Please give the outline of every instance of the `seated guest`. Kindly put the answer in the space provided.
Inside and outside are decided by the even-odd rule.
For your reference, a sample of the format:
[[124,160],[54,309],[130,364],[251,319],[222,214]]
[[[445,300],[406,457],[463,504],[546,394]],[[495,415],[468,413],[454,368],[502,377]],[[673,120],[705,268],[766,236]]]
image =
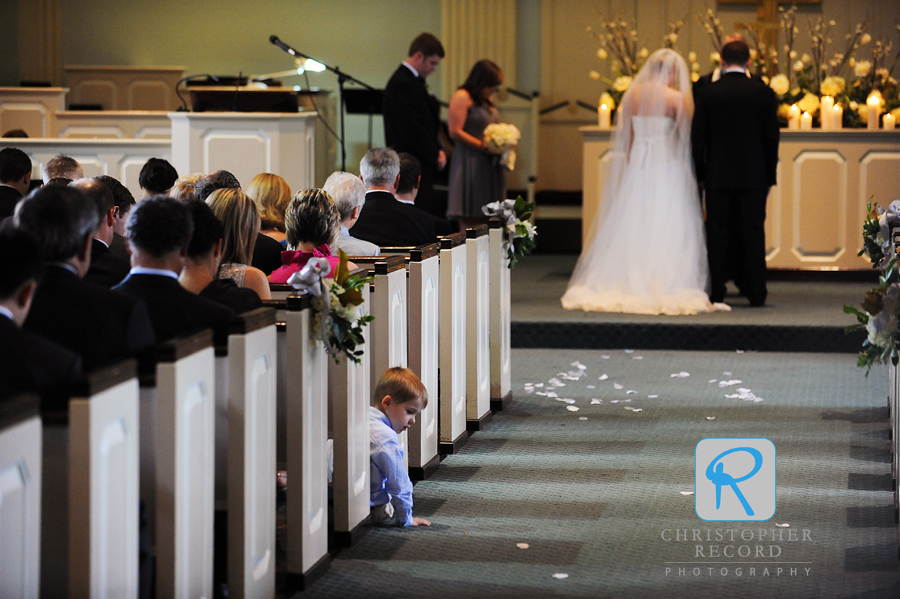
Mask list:
[[338,171],[330,175],[324,184],[323,188],[334,200],[340,215],[340,233],[334,240],[334,249],[340,249],[351,256],[376,256],[380,254],[380,248],[374,244],[351,236],[349,231],[354,225],[359,217],[365,198],[365,187],[359,178],[349,173]]
[[[339,226],[339,213],[331,196],[322,189],[308,189],[297,192],[289,205],[285,214],[286,233],[289,245],[294,249],[282,253],[283,266],[271,274],[270,281],[274,283],[286,283],[292,274],[300,271],[311,257],[326,257],[332,269],[328,276],[333,278],[335,269],[339,263],[339,256],[332,255],[329,245],[338,234]],[[348,262],[348,268],[355,269],[355,265]]]
[[176,180],[170,191],[170,196],[182,201],[192,200],[196,198],[196,187],[199,182],[206,177],[201,173],[191,174],[184,176]]
[[106,175],[102,175],[96,178],[109,187],[113,194],[116,211],[116,216],[113,239],[109,246],[110,252],[130,263],[130,255],[128,252],[125,237],[125,226],[131,210],[135,204],[135,200],[131,192],[115,178]]
[[228,171],[224,170],[218,170],[200,179],[195,185],[195,199],[206,201],[209,196],[215,191],[219,189],[241,189],[241,185],[234,175]]
[[44,166],[42,170],[42,176],[44,184],[48,184],[52,179],[59,178],[64,178],[73,181],[79,179],[84,178],[84,172],[82,166],[73,158],[60,154],[49,160]]
[[285,249],[287,244],[285,235],[284,214],[291,199],[291,192],[290,187],[284,179],[277,175],[266,173],[261,173],[252,179],[247,190],[247,195],[255,204],[261,220],[260,232],[280,243]]
[[260,227],[260,219],[254,204],[247,195],[238,189],[219,189],[212,193],[206,202],[224,227],[224,235],[221,262],[217,278],[228,278],[234,280],[238,287],[253,289],[261,299],[272,299],[266,274],[251,265],[254,248],[254,243]]
[[131,250],[133,267],[127,278],[113,290],[146,303],[157,339],[161,342],[186,335],[203,329],[212,328],[221,335],[227,333],[227,325],[234,312],[227,307],[189,292],[178,283],[178,276],[181,271],[183,259],[186,255],[193,228],[191,212],[186,205],[173,198],[157,196],[143,200],[135,207],[127,225],[128,243]]
[[375,148],[367,152],[360,163],[361,178],[366,187],[366,200],[353,230],[354,236],[380,246],[416,246],[437,241],[437,236],[450,234],[450,225],[446,220],[435,217],[416,207],[397,201],[394,195],[399,181],[400,162],[397,153],[389,148]]
[[93,236],[99,220],[96,205],[80,190],[72,187],[50,186],[37,190],[19,204],[12,220],[14,226],[32,234],[37,241],[46,267],[43,281],[35,293],[30,312],[23,327],[80,354],[86,372],[127,357],[131,357],[154,345],[155,340],[146,307],[143,303],[80,280],[89,269]]
[[23,331],[19,328],[27,317],[35,290],[43,274],[44,267],[37,242],[27,232],[10,227],[0,229],[0,413],[2,413],[2,400],[26,392],[51,393],[64,387],[66,383],[81,372],[81,361],[78,355],[36,335]]
[[55,177],[46,182],[44,185],[48,186],[53,185],[67,186],[72,183],[72,180],[64,177]]
[[421,167],[417,158],[411,154],[404,152],[399,152],[400,164],[400,176],[395,196],[398,201],[408,204],[413,204],[418,193],[421,181]]
[[151,158],[145,163],[140,172],[139,177],[139,184],[143,193],[143,197],[148,197],[154,195],[167,195],[178,178],[177,170],[165,159],[157,158]]
[[70,186],[82,190],[95,204],[98,212],[99,224],[94,234],[92,242],[90,266],[83,280],[109,289],[121,282],[128,275],[130,268],[130,261],[112,254],[109,248],[113,238],[117,210],[113,194],[107,185],[96,179],[79,179]]
[[179,283],[187,290],[232,308],[237,313],[242,313],[262,306],[262,302],[258,294],[251,289],[238,286],[232,278],[216,278],[219,270],[225,228],[206,203],[197,201],[190,201],[186,203],[191,213],[194,226],[192,235],[179,279]]
[[31,161],[23,151],[15,148],[5,148],[0,151],[0,220],[12,216],[16,205],[22,197],[28,194],[30,188],[32,165]]

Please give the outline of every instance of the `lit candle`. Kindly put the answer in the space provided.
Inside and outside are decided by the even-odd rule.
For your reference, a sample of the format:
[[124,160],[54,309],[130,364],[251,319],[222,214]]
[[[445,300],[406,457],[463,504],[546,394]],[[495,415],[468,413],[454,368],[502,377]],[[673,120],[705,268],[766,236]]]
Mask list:
[[608,105],[604,103],[598,107],[598,123],[599,127],[604,128],[610,128],[611,124],[611,111]]
[[894,130],[896,125],[896,118],[890,113],[886,113],[883,118],[883,128],[886,130]]
[[812,117],[808,112],[804,112],[800,118],[800,130],[812,130]]
[[834,100],[832,96],[825,96],[821,98],[820,121],[821,130],[829,130],[834,129],[832,121],[833,114]]
[[878,130],[879,120],[880,99],[874,94],[869,96],[867,103],[867,130]]
[[794,103],[789,110],[788,129],[793,130],[800,130],[800,118],[801,114],[799,109]]
[[836,104],[833,109],[832,124],[834,130],[842,130],[843,109],[841,105]]

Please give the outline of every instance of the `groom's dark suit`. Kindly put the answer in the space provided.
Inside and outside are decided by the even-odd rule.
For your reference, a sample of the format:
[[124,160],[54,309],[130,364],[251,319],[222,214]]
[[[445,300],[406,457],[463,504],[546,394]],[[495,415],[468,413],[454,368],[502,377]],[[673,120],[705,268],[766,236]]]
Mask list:
[[438,135],[440,124],[438,101],[427,92],[424,78],[418,77],[407,67],[401,64],[391,77],[384,91],[383,104],[383,111],[386,145],[398,152],[406,152],[414,156],[419,160],[421,168],[421,180],[418,194],[415,200],[416,206],[443,219],[446,213],[446,202],[438,202],[434,196],[433,189],[435,174],[438,170],[438,157],[440,149]]
[[[748,79],[743,72],[723,73],[721,80],[703,86],[695,92],[695,110],[692,127],[693,157],[698,182],[706,189],[707,227],[707,244],[711,281],[710,300],[716,302],[723,301],[728,273],[728,243],[739,243],[743,256],[742,291],[753,305],[763,305],[767,296],[764,223],[769,186],[775,185],[778,156],[779,128],[777,117],[777,102],[774,92],[759,80]],[[729,239],[729,215],[736,215],[741,239]]]

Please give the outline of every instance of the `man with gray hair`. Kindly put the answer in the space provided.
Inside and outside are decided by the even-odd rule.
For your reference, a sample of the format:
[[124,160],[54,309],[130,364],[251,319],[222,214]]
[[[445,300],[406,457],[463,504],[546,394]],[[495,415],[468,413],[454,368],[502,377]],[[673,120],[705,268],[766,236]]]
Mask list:
[[437,241],[437,237],[448,234],[452,231],[447,220],[437,218],[414,206],[397,201],[395,195],[400,176],[400,160],[398,154],[390,148],[375,148],[368,151],[360,163],[361,178],[366,187],[366,199],[354,228],[354,236],[382,247],[397,246],[417,246]]
[[360,178],[344,171],[338,171],[331,174],[322,187],[334,200],[340,214],[341,224],[341,234],[333,241],[334,248],[342,250],[350,256],[376,256],[380,254],[380,248],[376,245],[367,241],[351,236],[349,231],[358,220],[365,199],[366,189]]
[[75,159],[64,155],[60,154],[46,162],[42,170],[42,176],[45,186],[51,179],[67,179],[71,181],[84,178],[84,172],[82,167]]

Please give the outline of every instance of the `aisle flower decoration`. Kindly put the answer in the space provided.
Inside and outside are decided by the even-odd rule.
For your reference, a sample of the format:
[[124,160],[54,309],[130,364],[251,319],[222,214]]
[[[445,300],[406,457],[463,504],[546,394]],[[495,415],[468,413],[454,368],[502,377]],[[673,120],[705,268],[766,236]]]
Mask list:
[[312,302],[314,316],[310,330],[311,338],[316,341],[320,340],[325,344],[326,350],[333,358],[336,364],[340,363],[341,352],[350,360],[358,364],[363,353],[361,347],[364,342],[362,327],[375,319],[370,315],[357,316],[356,307],[362,303],[364,287],[374,279],[370,276],[350,275],[347,265],[348,257],[346,253],[339,249],[340,261],[335,272],[334,278],[326,278],[332,268],[325,258],[313,258],[301,270],[290,277],[288,283],[301,293],[308,293],[318,298]]
[[900,200],[894,200],[886,210],[871,202],[867,202],[867,215],[863,225],[863,249],[856,255],[861,256],[865,254],[870,260],[874,268],[883,268],[890,250],[891,238],[890,231],[893,224],[900,221]]
[[499,155],[499,163],[510,171],[514,170],[516,159],[515,149],[521,137],[521,133],[515,125],[504,123],[498,123],[496,124],[489,124],[484,131],[484,146],[487,151],[493,154]]
[[844,313],[856,315],[857,323],[846,328],[847,333],[864,330],[868,333],[857,362],[857,367],[865,367],[867,376],[874,364],[886,364],[889,360],[896,366],[900,360],[900,330],[898,330],[898,319],[900,319],[900,271],[896,257],[886,264],[885,272],[879,279],[879,286],[866,294],[861,305],[862,310],[851,306],[844,306]]
[[507,246],[510,269],[514,267],[519,259],[531,253],[536,245],[534,239],[537,234],[536,228],[531,222],[535,206],[535,202],[526,202],[521,195],[514,200],[509,199],[495,202],[483,206],[483,214],[493,217],[498,217],[504,225],[507,235]]

